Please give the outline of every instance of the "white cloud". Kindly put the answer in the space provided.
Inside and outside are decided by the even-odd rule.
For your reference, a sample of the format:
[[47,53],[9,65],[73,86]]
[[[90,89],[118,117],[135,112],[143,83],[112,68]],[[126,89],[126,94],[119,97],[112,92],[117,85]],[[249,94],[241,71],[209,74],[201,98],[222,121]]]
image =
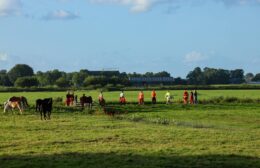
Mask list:
[[240,5],[251,5],[260,4],[260,0],[214,0],[220,2],[221,2],[225,4],[231,6],[238,5],[242,6]]
[[71,20],[75,19],[79,17],[76,13],[73,13],[69,11],[62,10],[58,10],[56,11],[50,12],[45,16],[42,18],[45,20]]
[[130,9],[133,12],[144,12],[150,9],[154,1],[155,0],[89,0],[90,2],[95,3],[100,3],[104,4],[109,3],[113,3],[118,4],[131,6]]
[[21,0],[0,0],[0,16],[7,16],[16,15],[20,14],[22,8],[22,4]]
[[194,63],[203,61],[207,59],[208,57],[204,55],[200,52],[194,51],[191,52],[185,55],[184,60],[185,63]]
[[[119,4],[123,5],[130,6],[130,10],[133,12],[144,12],[149,10],[153,7],[159,5],[167,5],[172,8],[175,9],[177,8],[175,7],[180,7],[184,5],[198,5],[204,3],[205,3],[210,0],[88,0],[93,3],[108,4]],[[253,5],[260,4],[260,0],[212,0],[210,1],[220,2],[228,6],[233,6],[237,5],[241,6],[242,5]]]
[[8,54],[3,52],[0,52],[0,61],[2,62],[3,61],[7,61],[8,59]]

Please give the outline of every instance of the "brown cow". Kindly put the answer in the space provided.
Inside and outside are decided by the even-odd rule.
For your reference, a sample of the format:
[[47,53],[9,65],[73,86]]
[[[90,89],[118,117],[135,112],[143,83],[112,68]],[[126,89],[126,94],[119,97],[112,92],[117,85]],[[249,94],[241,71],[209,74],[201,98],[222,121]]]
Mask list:
[[13,96],[14,97],[11,97],[8,101],[4,103],[4,113],[6,113],[6,111],[10,109],[12,110],[16,108],[18,108],[20,112],[21,115],[23,111],[26,107],[28,107],[29,106],[26,98],[22,96],[21,97],[17,97]]

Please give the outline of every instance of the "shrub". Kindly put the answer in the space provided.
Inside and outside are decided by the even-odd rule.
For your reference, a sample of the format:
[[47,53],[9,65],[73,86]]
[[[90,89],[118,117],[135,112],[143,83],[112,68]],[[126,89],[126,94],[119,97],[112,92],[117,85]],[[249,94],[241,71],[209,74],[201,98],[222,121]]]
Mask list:
[[23,87],[21,88],[27,87],[31,87],[40,85],[39,84],[39,80],[38,82],[37,78],[33,77],[18,77],[20,78],[16,78],[18,79],[16,80],[14,85],[16,86],[14,87]]
[[164,125],[169,125],[171,121],[169,119],[165,118],[156,118],[154,119],[150,119],[150,122],[157,124]]
[[240,99],[241,103],[254,103],[254,100],[250,98],[243,98],[245,99]]
[[56,97],[56,99],[55,97],[53,101],[57,103],[63,102],[63,98],[61,97]]
[[232,103],[239,102],[239,98],[235,97],[226,97],[224,100],[224,102],[228,103]]
[[12,83],[15,83],[18,78],[24,77],[28,77],[28,76],[32,77],[34,73],[32,68],[28,65],[24,64],[18,64],[16,65],[7,73],[9,78]]
[[70,86],[70,82],[64,77],[60,77],[60,78],[56,80],[55,84],[59,87],[66,88],[64,87],[69,87]]

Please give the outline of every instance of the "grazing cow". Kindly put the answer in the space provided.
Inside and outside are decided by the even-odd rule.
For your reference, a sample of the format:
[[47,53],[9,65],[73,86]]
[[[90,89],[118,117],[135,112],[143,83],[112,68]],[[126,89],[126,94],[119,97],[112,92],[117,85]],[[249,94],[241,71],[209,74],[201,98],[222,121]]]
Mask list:
[[[4,114],[6,111],[13,110],[12,105],[11,107],[11,103],[10,105],[8,101],[4,102]],[[20,105],[19,107],[18,109],[21,110],[19,109],[20,107]]]
[[106,102],[104,98],[103,98],[99,100],[99,104],[102,108],[103,107],[106,105]]
[[36,113],[37,111],[40,112],[41,111],[41,107],[42,103],[43,100],[41,99],[37,99],[36,102]]
[[82,97],[80,97],[80,102],[82,109],[86,106],[90,109],[92,109],[93,100],[91,96],[85,96],[85,95],[84,93]]
[[22,96],[21,97],[17,97],[13,96],[14,97],[9,98],[7,102],[4,103],[4,113],[7,113],[5,112],[11,109],[12,110],[16,108],[18,108],[20,112],[21,115],[23,111],[26,107],[29,107],[29,105],[26,98]]
[[103,109],[104,113],[107,115],[114,117],[114,116],[120,114],[124,114],[128,112],[123,109],[118,109],[112,106],[104,106]]
[[66,106],[72,106],[74,102],[74,97],[75,99],[74,94],[75,93],[68,92],[66,96]]
[[45,120],[48,119],[50,120],[51,119],[50,115],[51,117],[52,107],[53,102],[52,98],[47,98],[43,99],[37,99],[36,102],[36,111],[39,111],[41,115],[41,120],[43,119],[43,115]]
[[114,117],[115,114],[118,113],[114,108],[110,107],[103,107],[103,109],[104,113],[110,116]]

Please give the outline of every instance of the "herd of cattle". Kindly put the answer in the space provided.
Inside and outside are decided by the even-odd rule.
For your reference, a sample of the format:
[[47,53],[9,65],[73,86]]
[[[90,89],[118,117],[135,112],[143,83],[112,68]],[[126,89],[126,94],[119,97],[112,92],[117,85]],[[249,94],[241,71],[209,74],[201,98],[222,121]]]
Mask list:
[[[5,113],[10,110],[19,109],[20,114],[22,114],[24,110],[25,109],[30,106],[29,105],[27,100],[24,96],[18,97],[12,96],[14,97],[9,98],[5,103],[4,101],[4,113]],[[43,99],[37,99],[35,105],[36,109],[36,112],[40,112],[41,118],[42,119],[49,120],[51,119],[51,115],[53,104],[53,99],[51,98],[47,98]],[[86,105],[90,110],[92,107],[92,105],[93,101],[91,96],[82,96],[80,99],[80,105],[83,109]]]
[[[52,109],[53,103],[53,99],[51,98],[46,98],[44,99],[37,99],[36,101],[35,108],[36,106],[36,111],[40,112],[41,118],[41,119],[50,120],[51,116]],[[65,104],[68,106],[81,106],[83,110],[85,106],[92,110],[92,108],[93,100],[91,96],[85,96],[85,94],[81,97],[79,103],[77,100],[77,96],[78,95],[74,96],[74,93],[69,93],[66,95],[66,99]],[[10,98],[5,102],[4,103],[4,113],[9,110],[14,110],[12,109],[18,108],[21,115],[25,108],[29,107],[28,102],[26,98],[22,96],[20,97],[15,97],[15,96]],[[99,104],[103,109],[105,114],[114,115],[115,111],[112,109],[106,106],[105,100],[103,96],[102,91],[99,96]],[[184,102],[184,104],[188,104],[188,98],[189,96],[187,91],[185,90],[183,98]],[[143,92],[141,91],[139,94],[139,105],[143,104],[144,100]],[[194,97],[191,93],[190,104],[197,104],[197,92],[194,93],[196,93],[195,100],[194,102]],[[169,92],[167,92],[165,96],[167,99],[166,104],[170,104],[171,102],[171,97]],[[126,103],[125,98],[123,102],[122,101],[122,96],[124,99],[124,95],[122,90],[122,92],[120,95],[120,104],[123,105]],[[152,93],[153,104],[157,103],[156,102],[156,94],[154,90]]]

